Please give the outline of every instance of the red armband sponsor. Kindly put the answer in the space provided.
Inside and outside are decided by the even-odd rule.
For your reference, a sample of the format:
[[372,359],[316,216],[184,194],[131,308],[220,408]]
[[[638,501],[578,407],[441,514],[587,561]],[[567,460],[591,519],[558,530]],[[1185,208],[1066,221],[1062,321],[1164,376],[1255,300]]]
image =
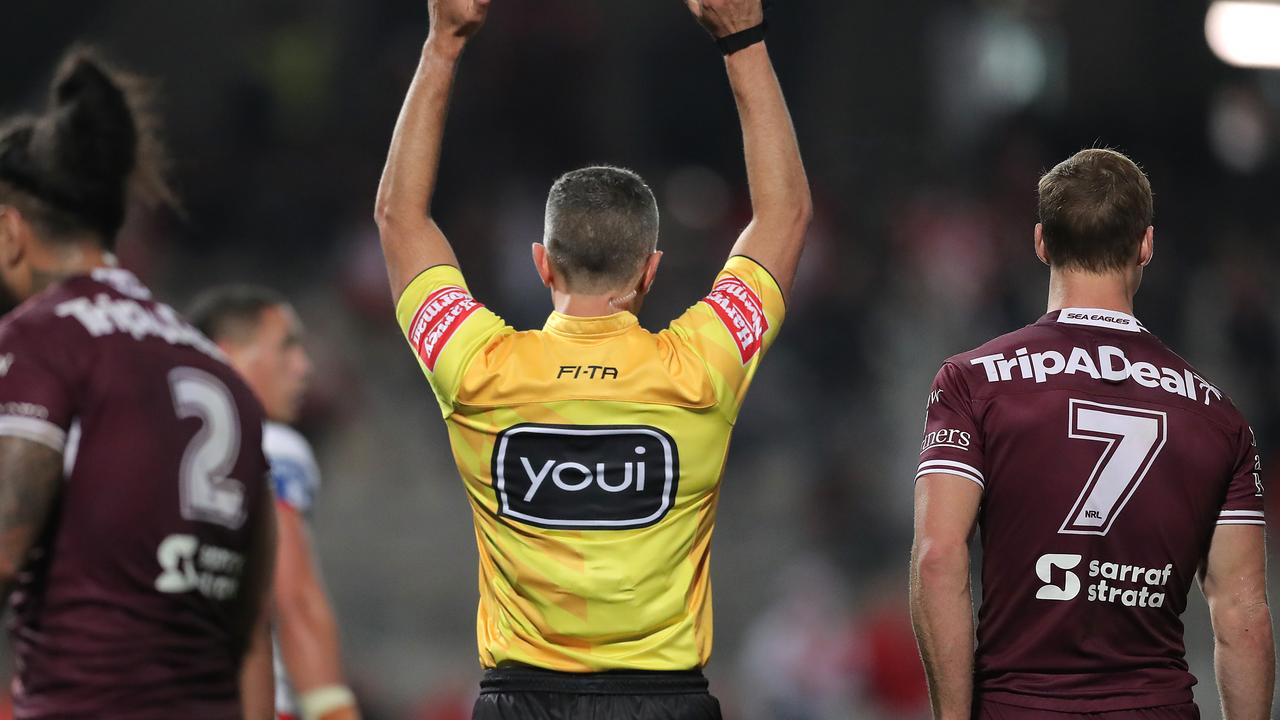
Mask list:
[[715,284],[711,292],[703,301],[711,307],[732,335],[738,347],[744,366],[761,350],[764,336],[769,327],[761,299],[750,287],[736,277],[729,275]]
[[409,340],[428,370],[434,372],[435,366],[444,347],[465,319],[482,307],[465,289],[457,286],[446,286],[435,291],[423,302],[410,325]]

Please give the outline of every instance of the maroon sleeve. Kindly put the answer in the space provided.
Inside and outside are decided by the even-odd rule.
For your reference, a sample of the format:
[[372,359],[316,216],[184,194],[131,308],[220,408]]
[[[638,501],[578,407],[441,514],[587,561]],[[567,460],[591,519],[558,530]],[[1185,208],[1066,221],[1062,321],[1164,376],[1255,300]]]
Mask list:
[[66,379],[54,365],[44,344],[36,341],[35,336],[23,332],[20,326],[11,323],[0,331],[0,436],[19,437],[44,444],[60,452],[64,450],[67,432],[75,413],[71,390]]
[[1238,440],[1239,450],[1237,460],[1222,508],[1219,515],[1218,524],[1265,525],[1263,498],[1263,490],[1260,455],[1256,446],[1256,439],[1252,430],[1246,426],[1242,426]]
[[954,364],[946,363],[938,373],[929,396],[924,437],[921,447],[920,462],[916,479],[929,474],[952,474],[972,481],[985,489],[985,483],[982,440],[972,411],[970,395],[962,373]]

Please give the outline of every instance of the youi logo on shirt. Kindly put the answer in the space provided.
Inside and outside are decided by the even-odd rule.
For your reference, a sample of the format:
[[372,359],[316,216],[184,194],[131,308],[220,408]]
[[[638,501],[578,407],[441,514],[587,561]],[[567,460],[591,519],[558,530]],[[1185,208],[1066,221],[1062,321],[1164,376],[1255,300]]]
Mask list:
[[660,521],[673,506],[678,484],[678,457],[675,442],[665,432],[648,426],[573,426],[525,424],[507,429],[497,438],[492,469],[499,514],[531,525],[555,529],[610,530],[644,527]]

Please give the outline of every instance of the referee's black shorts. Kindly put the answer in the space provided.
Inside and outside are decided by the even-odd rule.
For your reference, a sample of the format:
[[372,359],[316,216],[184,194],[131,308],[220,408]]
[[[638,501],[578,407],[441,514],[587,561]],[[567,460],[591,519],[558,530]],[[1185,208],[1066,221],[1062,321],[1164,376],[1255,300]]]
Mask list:
[[591,673],[568,673],[545,670],[522,665],[505,666],[486,670],[479,697],[473,710],[473,720],[715,720],[721,720],[720,704],[709,692],[706,677],[698,670],[675,672],[647,672],[615,671]]

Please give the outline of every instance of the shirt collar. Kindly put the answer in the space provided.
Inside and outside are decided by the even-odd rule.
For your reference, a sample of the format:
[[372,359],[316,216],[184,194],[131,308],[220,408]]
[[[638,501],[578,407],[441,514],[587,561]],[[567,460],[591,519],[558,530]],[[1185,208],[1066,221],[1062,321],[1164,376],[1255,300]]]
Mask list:
[[1096,327],[1134,333],[1147,332],[1146,328],[1133,316],[1123,312],[1096,308],[1073,308],[1062,309],[1048,314],[1042,318],[1042,322],[1047,324],[1052,323]]
[[108,285],[120,293],[139,300],[151,300],[151,292],[133,273],[125,269],[117,267],[96,267],[89,272],[89,277],[94,281]]
[[562,335],[582,337],[605,337],[620,334],[638,325],[638,319],[634,314],[624,311],[605,316],[588,317],[572,316],[554,311],[548,318],[543,329],[546,331]]

